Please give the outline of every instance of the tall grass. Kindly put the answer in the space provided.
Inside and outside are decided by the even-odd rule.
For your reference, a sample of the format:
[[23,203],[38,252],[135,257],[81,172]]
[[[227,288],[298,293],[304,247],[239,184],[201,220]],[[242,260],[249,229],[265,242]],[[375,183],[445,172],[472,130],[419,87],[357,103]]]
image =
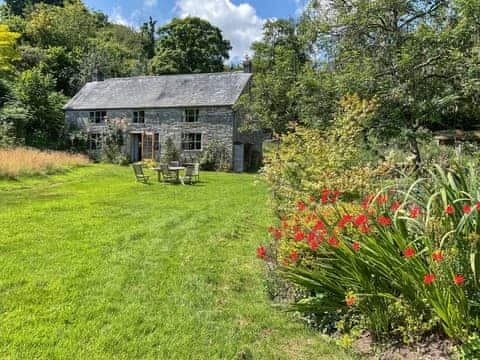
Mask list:
[[85,165],[89,162],[86,156],[54,151],[42,151],[26,148],[13,148],[11,149],[0,149],[0,178],[6,178],[13,179],[22,176],[46,175],[67,170],[72,167]]

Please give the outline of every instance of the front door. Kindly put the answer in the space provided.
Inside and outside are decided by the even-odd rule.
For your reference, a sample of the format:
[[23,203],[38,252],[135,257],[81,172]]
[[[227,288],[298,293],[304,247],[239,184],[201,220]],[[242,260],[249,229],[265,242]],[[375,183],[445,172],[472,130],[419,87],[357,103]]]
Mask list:
[[138,162],[142,160],[142,141],[141,134],[131,134],[131,161],[134,162]]
[[244,170],[244,144],[235,144],[234,147],[234,151],[233,168],[234,172],[243,172]]

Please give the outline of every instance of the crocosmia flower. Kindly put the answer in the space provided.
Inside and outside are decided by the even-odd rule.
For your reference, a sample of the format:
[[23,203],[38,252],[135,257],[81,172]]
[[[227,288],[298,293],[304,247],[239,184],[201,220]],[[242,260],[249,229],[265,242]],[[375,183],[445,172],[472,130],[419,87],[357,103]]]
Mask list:
[[461,275],[458,274],[454,276],[454,280],[455,284],[460,285],[464,283],[465,282],[465,278]]
[[453,206],[450,203],[445,209],[445,213],[451,215],[449,214],[453,214],[455,210]]
[[360,244],[361,243],[355,242],[351,244],[353,245],[352,246],[353,250],[358,251],[359,251],[361,247]]
[[368,217],[364,214],[362,214],[358,216],[354,219],[354,224],[357,226],[359,226],[368,222]]
[[293,251],[290,255],[291,260],[294,262],[296,262],[298,259],[298,253],[294,251],[294,253]]
[[339,240],[335,239],[337,238],[331,237],[328,239],[328,243],[333,247],[338,248],[340,244]]
[[282,236],[282,232],[279,230],[277,228],[274,232],[274,237],[278,239],[280,239]]
[[391,210],[395,212],[399,209],[401,205],[399,201],[394,201],[391,206]]
[[306,206],[302,201],[298,201],[297,203],[297,207],[299,211],[301,211],[305,210]]
[[425,284],[428,284],[426,285],[432,284],[435,280],[435,275],[431,273],[426,275],[425,275],[423,280]]
[[444,260],[444,257],[442,251],[438,250],[432,253],[432,259],[435,261],[440,262]]
[[302,232],[297,232],[295,235],[295,239],[296,241],[300,241],[304,239],[305,238],[305,234]]
[[386,226],[390,225],[392,221],[390,221],[392,220],[388,217],[383,216],[378,218],[378,222],[383,225]]
[[263,259],[264,257],[265,259],[266,254],[266,250],[264,246],[259,246],[257,249],[257,255],[258,257]]
[[351,295],[348,295],[345,300],[347,305],[347,306],[351,306],[355,304],[356,300],[355,296]]
[[409,258],[413,256],[414,256],[415,252],[415,250],[411,247],[409,247],[405,249],[403,253],[405,257]]
[[419,216],[420,212],[421,211],[419,206],[416,205],[412,207],[410,211],[410,217],[413,218],[417,218]]
[[472,210],[471,206],[467,204],[463,206],[463,211],[465,214],[469,214]]

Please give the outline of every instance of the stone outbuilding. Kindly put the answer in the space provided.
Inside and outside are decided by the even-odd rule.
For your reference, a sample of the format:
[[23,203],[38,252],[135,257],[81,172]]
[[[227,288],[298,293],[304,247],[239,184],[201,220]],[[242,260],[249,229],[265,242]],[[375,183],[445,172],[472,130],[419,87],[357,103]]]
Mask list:
[[178,75],[148,76],[124,78],[100,79],[86,84],[64,107],[67,126],[73,126],[88,134],[88,149],[91,156],[100,156],[102,149],[102,135],[105,131],[106,121],[113,119],[121,120],[125,124],[123,153],[133,162],[144,160],[160,160],[164,151],[167,140],[171,140],[185,161],[199,160],[211,140],[221,142],[226,148],[231,169],[238,172],[244,171],[261,160],[263,132],[242,132],[243,116],[234,107],[241,95],[249,89],[252,74],[244,72],[226,72],[221,73]]

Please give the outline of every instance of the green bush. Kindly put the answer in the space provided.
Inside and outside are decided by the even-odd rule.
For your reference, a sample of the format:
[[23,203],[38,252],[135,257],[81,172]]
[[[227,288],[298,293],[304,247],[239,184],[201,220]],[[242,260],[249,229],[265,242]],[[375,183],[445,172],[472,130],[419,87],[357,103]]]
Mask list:
[[[259,248],[258,256],[279,263],[278,271],[285,279],[308,290],[312,295],[297,302],[293,309],[319,315],[340,312],[359,316],[364,326],[380,339],[396,334],[408,343],[439,326],[448,337],[463,341],[480,328],[480,184],[476,167],[472,165],[446,171],[437,166],[426,178],[415,181],[408,187],[389,187],[374,195],[366,197],[356,208],[348,207],[338,200],[339,193],[327,189],[317,196],[298,200],[296,210],[284,217],[278,227],[270,229],[281,259]],[[285,253],[286,247],[291,253]]]
[[208,170],[212,171],[221,170],[229,170],[230,166],[229,160],[230,156],[227,147],[223,143],[216,139],[209,140],[209,142],[204,152],[200,163],[203,170]]

